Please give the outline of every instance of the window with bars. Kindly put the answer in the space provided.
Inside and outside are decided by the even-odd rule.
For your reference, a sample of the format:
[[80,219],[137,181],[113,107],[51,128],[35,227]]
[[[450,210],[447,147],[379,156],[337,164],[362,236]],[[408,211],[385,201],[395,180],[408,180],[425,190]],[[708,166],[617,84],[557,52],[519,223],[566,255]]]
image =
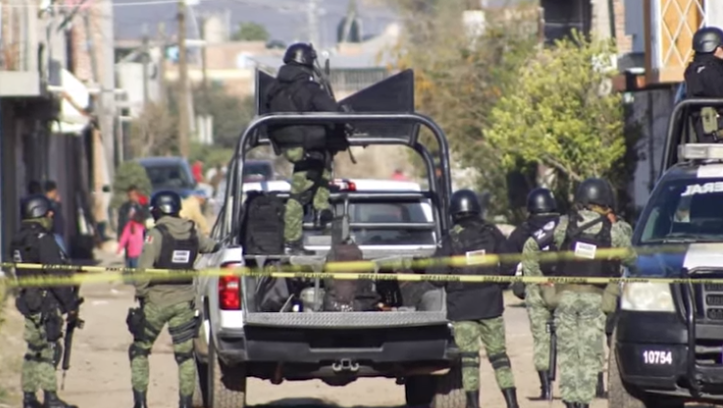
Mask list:
[[551,44],[558,40],[565,38],[569,38],[575,29],[588,37],[590,33],[592,20],[592,8],[590,0],[571,0],[567,1],[553,0],[541,0],[540,4],[544,11],[543,15],[544,21],[544,35],[546,44]]
[[342,93],[351,93],[356,92],[369,86],[381,81],[390,75],[385,68],[359,68],[357,69],[332,69],[330,73],[330,82],[335,92]]

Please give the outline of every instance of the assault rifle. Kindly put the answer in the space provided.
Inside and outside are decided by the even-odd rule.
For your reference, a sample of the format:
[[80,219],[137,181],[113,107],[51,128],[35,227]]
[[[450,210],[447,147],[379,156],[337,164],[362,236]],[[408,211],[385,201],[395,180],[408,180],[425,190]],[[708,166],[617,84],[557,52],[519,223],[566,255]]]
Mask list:
[[[70,362],[73,339],[74,331],[77,329],[82,329],[84,325],[84,321],[80,319],[76,314],[73,318],[69,317],[66,321],[66,327],[64,341],[62,361],[62,365],[61,367],[63,371],[61,385],[61,390],[63,390],[67,371],[70,367]],[[79,298],[77,309],[84,302],[84,298]]]
[[548,400],[552,402],[553,396],[553,384],[556,378],[557,348],[557,341],[556,330],[554,322],[554,318],[551,318],[546,324],[550,337],[549,363],[548,378],[550,386],[550,391],[548,395]]

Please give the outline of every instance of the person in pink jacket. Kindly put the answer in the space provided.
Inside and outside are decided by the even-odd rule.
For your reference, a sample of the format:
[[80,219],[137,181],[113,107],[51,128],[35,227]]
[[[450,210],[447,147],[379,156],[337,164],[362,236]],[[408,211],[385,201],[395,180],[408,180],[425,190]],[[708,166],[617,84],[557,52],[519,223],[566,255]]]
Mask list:
[[138,268],[138,261],[143,248],[145,237],[145,221],[143,216],[143,212],[136,211],[129,222],[125,226],[120,239],[118,249],[118,254],[121,254],[124,249],[126,252],[126,267],[131,268]]

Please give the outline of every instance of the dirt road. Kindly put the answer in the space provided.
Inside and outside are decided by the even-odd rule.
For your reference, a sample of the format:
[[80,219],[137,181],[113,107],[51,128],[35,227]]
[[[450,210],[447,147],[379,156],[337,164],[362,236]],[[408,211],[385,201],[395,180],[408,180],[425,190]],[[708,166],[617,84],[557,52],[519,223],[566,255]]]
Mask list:
[[[132,396],[130,390],[130,374],[127,349],[132,339],[126,328],[125,319],[128,308],[133,306],[131,287],[118,283],[87,286],[81,290],[86,302],[83,306],[82,315],[86,322],[84,329],[76,332],[72,366],[67,375],[65,389],[62,394],[67,400],[81,407],[127,408],[132,406]],[[318,381],[286,383],[276,386],[264,381],[249,380],[249,405],[315,406],[374,407],[398,407],[404,404],[403,388],[390,380],[367,379],[358,381],[345,387],[330,387]],[[508,352],[512,361],[521,407],[546,408],[550,406],[547,402],[529,402],[526,397],[538,395],[538,380],[532,364],[532,342],[525,310],[514,297],[509,296],[505,313],[508,341]],[[149,405],[154,408],[171,408],[177,406],[176,366],[173,358],[170,337],[164,332],[155,345],[151,358],[151,384],[149,392]],[[504,402],[497,387],[489,364],[482,364],[482,407],[504,408]],[[4,329],[4,337],[8,336],[8,328],[13,330],[11,342],[18,354],[22,354],[22,342],[16,316],[9,316],[15,323]],[[120,264],[120,259],[105,255],[103,261],[105,265]],[[4,365],[17,367],[20,358],[9,360],[0,358]],[[597,400],[592,404],[593,408],[607,408],[607,401]],[[0,381],[8,382],[7,372],[0,375]],[[551,406],[562,407],[562,403],[558,400]],[[17,393],[17,379],[13,385]]]

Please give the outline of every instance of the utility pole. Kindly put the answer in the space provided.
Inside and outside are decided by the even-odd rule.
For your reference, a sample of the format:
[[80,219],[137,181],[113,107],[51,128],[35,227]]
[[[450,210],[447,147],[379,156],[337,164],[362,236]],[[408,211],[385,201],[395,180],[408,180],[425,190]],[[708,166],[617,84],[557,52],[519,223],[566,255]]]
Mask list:
[[188,102],[189,98],[188,85],[188,71],[186,51],[186,26],[185,17],[186,7],[185,0],[179,0],[178,5],[178,34],[179,66],[178,64],[179,74],[179,124],[178,133],[180,154],[184,157],[189,157],[189,150],[189,109]]
[[149,60],[150,54],[149,45],[148,24],[143,24],[142,56],[143,72],[143,94],[144,110],[148,105],[149,99]]
[[165,22],[158,22],[158,35],[160,43],[160,55],[158,79],[159,83],[159,90],[160,100],[165,103],[167,97],[165,83],[165,78],[166,48],[167,44],[166,33],[166,29]]
[[315,49],[319,50],[321,49],[320,38],[318,15],[319,12],[318,9],[319,0],[308,0],[307,7],[307,14],[308,30],[309,42],[313,45]]
[[[204,45],[200,50],[201,54],[202,76],[202,88],[205,101],[208,103],[208,86],[207,69],[206,46]],[[201,40],[205,42],[207,40],[206,29],[206,17],[205,15],[201,17],[200,31],[201,35]]]

